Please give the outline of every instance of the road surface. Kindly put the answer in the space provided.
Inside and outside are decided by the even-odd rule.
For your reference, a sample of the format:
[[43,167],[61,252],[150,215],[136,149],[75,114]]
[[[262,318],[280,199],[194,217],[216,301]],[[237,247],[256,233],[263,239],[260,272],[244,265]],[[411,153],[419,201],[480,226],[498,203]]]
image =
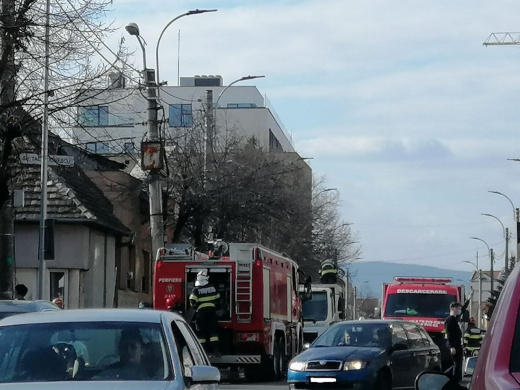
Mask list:
[[287,384],[282,382],[272,383],[240,383],[236,382],[234,383],[226,383],[220,384],[219,388],[222,390],[237,390],[241,389],[254,390],[288,390]]

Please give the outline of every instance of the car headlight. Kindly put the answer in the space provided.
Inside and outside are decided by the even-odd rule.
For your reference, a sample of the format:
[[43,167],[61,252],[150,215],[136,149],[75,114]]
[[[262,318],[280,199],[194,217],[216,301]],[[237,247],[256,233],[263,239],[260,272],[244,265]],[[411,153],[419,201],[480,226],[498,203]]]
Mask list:
[[291,362],[289,366],[289,369],[293,371],[303,371],[305,370],[306,364],[302,362],[294,361],[296,362]]
[[358,360],[355,360],[353,361],[346,362],[345,361],[343,370],[346,371],[353,371],[360,370],[366,367],[367,363],[367,362],[362,361]]

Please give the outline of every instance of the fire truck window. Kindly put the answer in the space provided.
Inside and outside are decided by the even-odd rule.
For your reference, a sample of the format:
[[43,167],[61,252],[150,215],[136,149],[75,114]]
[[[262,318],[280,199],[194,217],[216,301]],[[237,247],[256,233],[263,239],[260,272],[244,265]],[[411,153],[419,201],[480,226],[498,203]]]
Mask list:
[[292,274],[293,288],[295,292],[298,292],[298,281],[296,275],[296,270],[294,266],[292,268]]

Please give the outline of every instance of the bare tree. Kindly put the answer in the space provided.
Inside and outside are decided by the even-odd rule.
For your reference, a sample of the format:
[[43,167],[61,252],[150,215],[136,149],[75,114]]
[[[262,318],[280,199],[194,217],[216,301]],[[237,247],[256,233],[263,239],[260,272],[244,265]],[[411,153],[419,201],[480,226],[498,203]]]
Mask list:
[[[126,56],[121,46],[115,53],[104,42],[108,34],[115,30],[104,22],[112,0],[52,0],[50,9],[48,46],[46,44],[46,0],[2,0],[2,13],[0,19],[0,40],[1,46],[0,69],[0,120],[0,209],[9,198],[9,184],[13,152],[13,148],[23,143],[24,137],[31,134],[26,131],[26,123],[40,120],[42,116],[44,96],[49,95],[49,112],[51,116],[52,131],[56,132],[76,119],[76,108],[83,100],[84,91],[100,91],[106,89],[108,74],[113,71],[124,71]],[[44,91],[43,84],[46,54],[48,48],[49,66],[49,89]]]
[[339,195],[337,190],[332,191],[326,187],[326,177],[316,177],[314,181],[312,205],[312,221],[313,225],[312,240],[312,244],[313,257],[320,261],[327,260],[336,260],[339,265],[345,265],[354,261],[361,255],[361,248],[354,245],[357,244],[356,239],[353,235],[350,224],[341,219],[339,208]]
[[302,221],[306,216],[300,213],[302,194],[309,193],[308,202],[310,207],[311,184],[299,179],[302,174],[301,160],[290,153],[270,153],[262,147],[255,137],[246,137],[241,129],[230,126],[219,130],[208,145],[206,164],[204,156],[204,112],[193,117],[193,126],[187,130],[181,128],[169,133],[166,139],[169,152],[167,156],[168,196],[172,206],[168,214],[168,225],[173,231],[173,241],[188,240],[201,249],[207,240],[220,238],[232,242],[257,242],[296,257],[297,251],[292,238],[295,232],[299,232],[297,225],[310,224]]

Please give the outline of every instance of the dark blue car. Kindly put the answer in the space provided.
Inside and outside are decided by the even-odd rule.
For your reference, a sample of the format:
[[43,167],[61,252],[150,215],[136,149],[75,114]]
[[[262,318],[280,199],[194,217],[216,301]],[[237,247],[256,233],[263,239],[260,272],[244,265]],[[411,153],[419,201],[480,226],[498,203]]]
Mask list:
[[396,320],[368,320],[366,321],[348,321],[337,323],[325,331],[308,349],[297,356],[289,363],[287,381],[291,389],[368,389],[372,390],[413,389],[415,379],[422,371],[440,371],[440,351],[423,328],[415,323]]

